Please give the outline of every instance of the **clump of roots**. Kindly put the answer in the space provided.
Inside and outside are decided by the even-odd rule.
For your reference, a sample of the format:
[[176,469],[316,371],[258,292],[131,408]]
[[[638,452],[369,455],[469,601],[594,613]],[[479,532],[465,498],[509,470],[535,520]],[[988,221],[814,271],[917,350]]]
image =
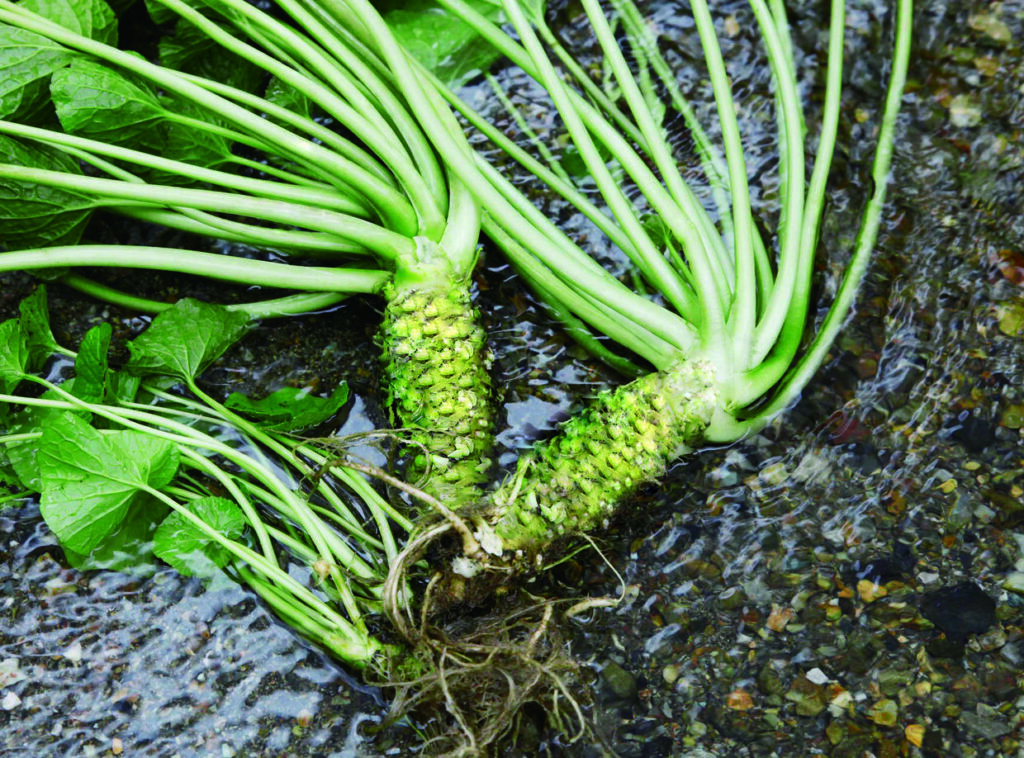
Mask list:
[[[539,750],[538,744],[522,744],[537,740],[538,714],[543,714],[561,746],[588,737],[588,742],[598,742],[588,715],[587,676],[570,655],[560,631],[561,609],[576,610],[568,602],[537,599],[521,591],[504,593],[493,603],[501,606],[482,616],[462,613],[444,626],[435,619],[451,605],[447,592],[448,572],[438,572],[431,578],[417,608],[411,604],[407,571],[444,536],[469,537],[465,531],[446,518],[414,537],[393,567],[383,594],[385,611],[398,631],[414,650],[414,659],[392,670],[389,686],[396,690],[390,721],[408,714],[430,714],[431,737],[427,744],[427,753],[460,756],[486,755],[508,745],[532,754]],[[446,715],[438,718],[439,706],[443,706]]]
[[[562,745],[575,742],[592,732],[586,709],[584,673],[566,651],[564,641],[559,633],[554,602],[530,602],[512,612],[461,623],[445,631],[429,622],[429,594],[421,611],[421,624],[416,628],[414,641],[417,659],[425,672],[388,685],[396,689],[390,721],[408,714],[430,716],[426,753],[450,756],[484,756],[502,746],[516,747],[529,753],[538,752],[536,714],[543,714]],[[438,705],[444,705],[445,716],[438,717]]]

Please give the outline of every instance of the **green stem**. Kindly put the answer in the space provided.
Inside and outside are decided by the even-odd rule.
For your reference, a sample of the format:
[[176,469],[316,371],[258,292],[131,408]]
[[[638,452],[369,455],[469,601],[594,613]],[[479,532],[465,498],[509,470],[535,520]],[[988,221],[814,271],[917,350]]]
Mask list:
[[126,217],[216,239],[242,243],[261,248],[318,258],[327,258],[351,255],[365,256],[372,254],[366,247],[325,232],[308,232],[248,224],[228,220],[207,212],[184,208],[168,210],[152,207],[109,205],[106,210]]
[[834,301],[813,341],[786,376],[769,401],[750,418],[731,428],[727,423],[720,430],[713,427],[709,430],[709,440],[716,441],[760,428],[773,416],[794,401],[822,364],[851,307],[877,239],[889,178],[897,119],[906,82],[910,56],[913,14],[913,0],[898,0],[896,26],[895,52],[871,174],[873,191],[866,205],[852,254]]
[[110,158],[185,177],[200,182],[205,182],[263,198],[292,202],[306,206],[333,210],[349,215],[364,213],[365,209],[358,203],[333,188],[327,187],[302,186],[248,177],[194,165],[99,141],[7,121],[0,119],[0,133],[31,139],[59,147],[73,147]]
[[293,0],[278,0],[278,4],[288,12],[304,31],[319,41],[323,48],[339,62],[361,89],[371,94],[378,104],[378,112],[393,123],[415,165],[415,176],[425,192],[423,200],[423,234],[435,240],[443,228],[444,201],[447,197],[445,176],[434,151],[413,114],[392,91],[390,82],[383,81],[366,61],[362,51],[351,49],[349,35],[339,35],[337,28],[323,23],[323,15],[312,12]]
[[7,0],[0,0],[0,20],[37,33],[72,49],[87,53],[132,72],[195,104],[212,112],[249,134],[259,135],[261,139],[298,163],[318,170],[323,169],[340,178],[342,189],[355,186],[360,188],[392,229],[401,234],[414,234],[417,226],[415,216],[407,200],[389,187],[379,187],[379,182],[339,155],[297,135],[197,85],[175,72],[148,62],[141,57],[74,33]]
[[85,266],[141,268],[190,274],[242,284],[278,288],[285,288],[317,292],[376,293],[384,287],[391,277],[387,272],[364,269],[343,269],[299,266],[192,251],[167,248],[108,245],[78,245],[45,248],[0,254],[0,271],[10,271]]
[[502,0],[504,9],[541,76],[539,81],[549,94],[590,173],[613,214],[633,243],[639,256],[634,262],[678,310],[685,309],[686,298],[679,280],[637,219],[632,205],[612,176],[591,137],[580,112],[575,109],[565,87],[547,57],[540,42],[516,0]]
[[227,474],[200,454],[186,446],[179,445],[178,449],[181,455],[196,469],[218,481],[232,497],[243,512],[249,524],[256,533],[260,549],[265,558],[276,566],[277,561],[268,531],[249,500],[238,488]]
[[[259,481],[278,497],[292,507],[293,513],[317,550],[321,559],[333,566],[333,555],[324,532],[324,524],[310,514],[304,503],[270,471],[247,455],[188,426],[158,415],[126,409],[113,409],[103,405],[85,402],[47,381],[30,375],[22,377],[46,387],[64,399],[63,405],[42,399],[0,397],[0,402],[12,400],[17,403],[47,407],[70,407],[88,411],[118,424],[170,442],[208,450],[222,456]],[[346,609],[356,624],[362,626],[357,603],[346,578],[334,567],[331,574]],[[345,567],[358,576],[369,578],[378,576],[368,564],[349,550]]]
[[284,224],[304,227],[311,230],[329,233],[366,246],[382,258],[389,260],[412,253],[414,243],[406,237],[367,221],[328,210],[288,202],[208,190],[147,184],[141,184],[8,164],[0,164],[0,175],[15,181],[50,186],[95,196],[95,205],[150,204],[184,207],[235,215],[255,217]]
[[358,145],[340,135],[336,132],[308,118],[256,95],[226,84],[182,72],[182,77],[191,83],[212,93],[243,105],[302,132],[315,139],[333,152],[351,162],[375,177],[394,190],[393,178],[377,158]]
[[[228,310],[245,312],[252,320],[296,315],[329,309],[348,298],[348,293],[329,292],[297,294],[263,301],[244,303],[233,303],[225,306]],[[172,303],[161,302],[123,292],[96,281],[74,274],[69,274],[59,279],[63,284],[100,300],[114,304],[127,309],[150,313],[159,313],[172,307]]]
[[[232,36],[198,12],[179,0],[158,0],[172,8],[221,45],[268,71],[310,97],[363,141],[397,177],[408,193],[420,221],[416,234],[424,234],[436,239],[443,229],[443,217],[435,196],[405,149],[404,143],[389,125],[388,118],[403,110],[397,100],[386,95],[386,87],[375,87],[376,94],[385,96],[383,102],[374,103],[361,92],[352,75],[332,62],[324,51],[303,36],[247,3],[230,0],[218,0],[216,5],[229,8],[229,17],[241,17],[251,24],[247,32],[257,30],[288,50],[297,59],[310,68],[308,72],[300,73],[270,56]],[[319,82],[325,82],[341,94],[344,99],[339,98]],[[416,128],[410,118],[401,123],[406,128]]]
[[[793,295],[802,266],[800,259],[802,236],[807,224],[804,213],[805,161],[803,146],[803,124],[796,85],[796,73],[789,65],[790,56],[778,33],[778,28],[763,0],[751,0],[765,42],[775,84],[779,116],[780,165],[783,183],[780,218],[778,275],[772,289],[764,316],[756,327],[747,363],[743,368],[757,365],[770,350],[789,315],[802,310],[806,315],[806,306],[794,300]],[[832,26],[843,30],[841,14],[838,19],[833,18]],[[797,318],[802,324],[806,316]],[[828,163],[829,154],[824,159]]]
[[[302,498],[292,496],[282,498],[281,506],[286,508],[285,515],[299,523],[323,557],[326,551],[333,553],[341,564],[358,577],[363,579],[376,578],[377,574],[351,548],[328,529],[322,528],[323,524]],[[314,473],[289,449],[264,431],[224,406],[199,388],[193,379],[186,380],[186,385],[193,394],[254,441],[267,447],[286,462],[300,471],[304,477]],[[335,580],[335,585],[346,603],[354,603],[350,589],[337,570],[332,568],[332,576]],[[331,504],[355,525],[359,522],[336,497],[331,497]],[[280,498],[281,490],[272,488],[273,493]]]

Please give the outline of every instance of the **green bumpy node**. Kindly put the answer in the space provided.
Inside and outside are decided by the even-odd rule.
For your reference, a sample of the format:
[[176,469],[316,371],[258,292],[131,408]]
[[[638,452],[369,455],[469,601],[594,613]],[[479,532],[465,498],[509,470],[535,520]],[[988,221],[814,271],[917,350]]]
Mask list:
[[519,465],[519,470],[494,493],[493,500],[502,514],[494,528],[504,550],[535,550],[562,535],[587,532],[603,526],[638,488],[663,476],[671,462],[696,442],[710,421],[719,397],[713,383],[713,368],[705,362],[686,362],[662,372],[652,373],[613,391],[603,392],[587,410],[566,422],[557,436],[540,444]]
[[411,462],[405,477],[453,509],[477,500],[490,470],[493,444],[493,410],[491,404],[490,356],[477,310],[472,305],[467,285],[451,278],[405,277],[385,293],[388,299],[382,331],[387,403],[393,424],[406,430]]

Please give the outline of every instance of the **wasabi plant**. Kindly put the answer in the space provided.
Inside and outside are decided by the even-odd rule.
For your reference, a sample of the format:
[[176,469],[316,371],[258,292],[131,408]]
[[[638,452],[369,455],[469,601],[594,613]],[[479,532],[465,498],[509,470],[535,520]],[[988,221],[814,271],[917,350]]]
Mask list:
[[[819,127],[808,133],[783,2],[750,1],[771,71],[778,134],[779,210],[775,219],[752,207],[742,130],[710,9],[704,0],[690,3],[714,97],[721,150],[701,125],[657,45],[655,35],[631,0],[581,1],[618,97],[610,97],[561,47],[537,7],[514,0],[500,2],[515,37],[460,0],[439,0],[440,5],[466,22],[546,90],[601,202],[592,201],[551,159],[551,150],[528,151],[508,138],[420,68],[365,15],[365,23],[400,85],[432,100],[435,126],[427,130],[440,154],[485,209],[484,228],[549,307],[584,345],[613,365],[641,377],[613,392],[602,393],[593,405],[520,460],[517,469],[461,531],[474,530],[476,542],[462,541],[465,554],[453,562],[453,584],[485,567],[534,569],[558,557],[545,555],[553,540],[603,527],[638,487],[659,478],[675,458],[699,445],[730,443],[758,429],[793,402],[818,369],[850,309],[876,239],[888,181],[896,121],[908,66],[912,2],[897,0],[894,54],[872,171],[873,189],[865,205],[859,232],[834,300],[821,324],[812,324],[811,274],[839,121],[845,17],[845,2],[832,0],[825,94]],[[495,145],[586,215],[628,259],[636,287],[625,285],[580,249],[479,154],[467,153],[449,104]],[[663,95],[683,116],[707,183],[691,187],[670,147],[661,118]],[[350,12],[369,13],[363,0],[332,0],[323,6],[344,20]],[[628,61],[608,14],[624,29],[633,64]],[[815,137],[813,168],[807,174],[807,137]],[[757,225],[774,222],[774,237],[763,241]],[[407,548],[413,556],[425,546],[418,539]],[[608,349],[608,341],[624,348],[625,354]]]
[[[160,43],[159,64],[117,47],[117,20],[104,0],[0,0],[0,242],[13,252],[0,254],[0,271],[115,266],[174,271],[259,287],[298,290],[299,294],[239,307],[255,318],[327,308],[349,294],[381,294],[388,300],[381,335],[388,403],[417,461],[409,477],[427,476],[426,489],[450,501],[471,499],[488,474],[492,419],[487,350],[469,290],[479,231],[479,206],[437,156],[416,116],[417,102],[404,100],[391,88],[389,72],[374,65],[346,30],[330,27],[288,0],[277,4],[297,17],[301,31],[240,0],[148,0],[154,21],[175,27]],[[78,244],[90,215],[98,209],[214,240],[233,255],[157,247]],[[161,306],[71,273],[65,282],[107,300],[155,311]],[[251,260],[253,247],[279,258],[276,262]]]

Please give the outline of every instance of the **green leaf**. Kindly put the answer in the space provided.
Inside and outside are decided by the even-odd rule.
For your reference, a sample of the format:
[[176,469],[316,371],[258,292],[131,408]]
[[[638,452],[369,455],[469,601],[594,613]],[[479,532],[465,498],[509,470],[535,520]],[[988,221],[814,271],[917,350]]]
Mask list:
[[64,546],[65,555],[69,564],[78,571],[103,570],[126,572],[152,571],[153,539],[156,528],[169,510],[167,505],[145,494],[140,494],[130,507],[120,527],[88,554],[78,553]]
[[20,323],[20,319],[10,319],[0,324],[0,390],[5,394],[10,394],[24,378],[30,358],[29,347]]
[[[6,178],[0,167],[0,244],[12,249],[76,243],[79,238],[93,208],[94,200],[84,194]],[[75,161],[65,154],[49,147],[33,144],[29,145],[0,134],[0,163],[54,170],[79,175],[81,171]]]
[[[444,83],[457,88],[488,68],[501,54],[482,38],[470,25],[427,0],[414,0],[386,13],[384,17],[397,39],[407,50]],[[481,0],[468,0],[469,4],[490,20],[501,19],[500,11],[494,4]]]
[[340,410],[348,398],[348,386],[343,381],[334,391],[328,399],[309,394],[309,389],[283,388],[262,399],[254,401],[240,393],[233,393],[226,399],[226,407],[258,422],[261,426],[270,430],[286,432],[299,431],[320,425]]
[[[154,23],[161,24],[175,20],[179,18],[178,14],[173,10],[154,0],[145,0],[145,5],[150,16]],[[183,0],[186,5],[199,10],[204,10],[204,3],[200,0]]]
[[228,50],[214,40],[206,33],[191,23],[182,20],[177,24],[174,34],[163,38],[159,45],[160,63],[166,67],[230,85],[248,92],[256,92],[264,78],[263,70]]
[[28,367],[31,372],[39,370],[49,357],[59,351],[59,346],[52,334],[50,326],[45,285],[39,285],[34,292],[22,300],[19,305],[21,329],[25,337],[29,350],[30,358]]
[[641,223],[654,245],[663,250],[674,250],[676,246],[675,238],[670,228],[663,218],[657,214],[646,214],[641,217]]
[[[230,561],[230,553],[181,513],[175,512],[169,515],[158,528],[154,536],[154,553],[184,576],[195,576],[206,580],[215,579],[223,575],[220,570]],[[235,540],[243,534],[246,524],[245,518],[236,504],[223,498],[213,497],[204,497],[188,503],[188,510],[227,539]]]
[[[37,458],[39,439],[6,442],[6,451],[11,467],[24,487],[36,493],[42,492],[42,481]],[[68,411],[51,408],[35,407],[24,407],[15,414],[10,428],[10,432],[21,434],[41,431],[54,419],[60,420]]]
[[0,28],[0,117],[20,121],[25,121],[47,103],[49,98],[46,86],[52,74],[67,65],[76,57],[75,53],[42,36],[20,28],[4,24]]
[[54,73],[51,82],[51,93],[58,117],[65,131],[100,141],[161,153],[167,138],[164,111],[154,93],[144,83],[136,83],[117,71],[92,60],[78,59],[69,66]]
[[7,447],[7,443],[0,444],[0,487],[13,488],[13,487],[24,488],[21,478],[17,473],[11,461]]
[[78,553],[89,553],[121,524],[133,500],[146,487],[158,488],[167,484],[178,468],[177,449],[167,441],[136,431],[124,431],[102,434],[72,414],[64,414],[47,424],[40,441],[37,456],[41,480],[41,512],[46,522],[64,545]]
[[129,344],[131,358],[126,369],[138,374],[162,374],[184,379],[192,379],[246,333],[249,327],[248,318],[244,313],[192,299],[182,299],[171,308],[157,315],[149,328]]
[[118,404],[135,401],[142,379],[137,375],[122,371],[108,371],[107,378],[107,392],[106,401],[111,404]]
[[313,103],[306,95],[290,85],[276,77],[272,77],[267,85],[264,96],[267,101],[307,118],[313,118]]
[[[224,137],[179,123],[167,122],[166,127],[166,144],[160,153],[163,157],[207,168],[221,168],[232,159],[231,144]],[[190,103],[178,99],[161,96],[159,100],[164,109],[180,115],[193,117],[217,126],[224,125],[221,121]],[[140,169],[141,174],[153,183],[186,186],[197,183],[191,179],[171,172]]]
[[80,35],[111,45],[117,45],[117,17],[105,0],[21,0],[19,6],[38,14]]
[[37,447],[35,442],[29,441],[20,441],[7,444],[7,455],[11,470],[16,476],[21,485],[34,492],[39,492],[43,486],[37,460]]
[[107,357],[112,331],[111,324],[104,322],[90,329],[81,342],[75,362],[75,380],[71,391],[76,397],[91,403],[102,403],[107,394]]

